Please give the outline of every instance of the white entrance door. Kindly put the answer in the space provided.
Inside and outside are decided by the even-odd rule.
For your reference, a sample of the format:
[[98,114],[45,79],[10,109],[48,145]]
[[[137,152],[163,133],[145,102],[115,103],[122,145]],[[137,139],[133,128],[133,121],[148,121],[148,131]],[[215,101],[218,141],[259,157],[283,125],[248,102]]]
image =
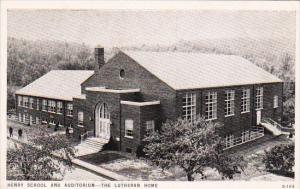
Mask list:
[[110,138],[110,123],[111,125],[110,118],[110,114],[108,110],[107,106],[104,102],[103,104],[98,104],[95,110],[95,136],[98,137],[109,140],[108,139]]
[[256,118],[257,120],[256,119],[257,123],[258,126],[261,122],[261,110],[257,110],[256,113]]

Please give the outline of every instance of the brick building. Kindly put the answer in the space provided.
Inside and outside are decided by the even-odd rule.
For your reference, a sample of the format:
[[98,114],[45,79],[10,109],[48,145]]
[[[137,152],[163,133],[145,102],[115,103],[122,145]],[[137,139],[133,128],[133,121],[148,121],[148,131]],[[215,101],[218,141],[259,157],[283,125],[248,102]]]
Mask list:
[[[208,120],[220,122],[224,124],[221,135],[226,138],[226,147],[235,146],[235,139],[240,138],[243,143],[255,138],[258,125],[266,118],[280,123],[282,115],[282,81],[243,58],[231,55],[221,55],[193,53],[120,51],[105,64],[104,59],[104,48],[95,48],[95,55],[96,63],[94,72],[86,71],[52,71],[41,78],[52,79],[48,75],[53,72],[62,73],[66,72],[68,76],[75,74],[82,75],[72,84],[76,85],[80,83],[80,92],[67,93],[68,99],[60,99],[58,93],[54,99],[63,100],[63,116],[67,112],[66,104],[73,103],[73,115],[72,120],[76,138],[86,136],[100,138],[106,141],[111,137],[119,144],[121,151],[134,152],[146,134],[157,129],[168,119],[174,120],[179,117],[193,119],[200,114]],[[27,86],[16,93],[18,95],[34,96],[40,99],[44,97],[49,101],[48,97],[29,93],[35,89],[27,89],[28,93],[22,92]],[[55,91],[59,92],[65,81],[70,79],[57,77],[62,82],[52,86]],[[22,120],[23,107],[18,107],[17,111]],[[63,125],[69,125],[69,118]],[[41,79],[39,79],[28,86],[33,85]],[[26,109],[30,116],[30,109]],[[34,111],[41,113],[43,111]]]
[[54,125],[58,124],[60,127],[69,126],[73,127],[73,97],[81,95],[81,88],[80,84],[90,77],[94,73],[93,71],[57,70],[53,70],[48,73],[30,84],[21,89],[16,92],[16,111],[19,122],[29,125],[40,124],[45,124]]

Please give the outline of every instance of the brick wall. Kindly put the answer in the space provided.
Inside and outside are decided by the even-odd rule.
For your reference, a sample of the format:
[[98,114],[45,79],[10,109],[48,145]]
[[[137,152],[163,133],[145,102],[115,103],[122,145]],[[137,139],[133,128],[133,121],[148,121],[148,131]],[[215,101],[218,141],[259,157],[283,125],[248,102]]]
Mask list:
[[[94,75],[85,81],[82,85],[82,92],[86,94],[85,87],[90,86],[104,86],[110,88],[139,88],[141,91],[139,98],[144,101],[161,100],[161,108],[160,110],[163,120],[170,119],[174,119],[176,114],[176,110],[169,107],[175,107],[176,103],[175,99],[176,95],[175,90],[174,90],[145,69],[125,54],[120,52],[102,67],[98,74]],[[120,79],[119,74],[121,69],[125,70],[125,75],[124,79]]]
[[[239,136],[243,130],[249,129],[252,126],[256,125],[256,116],[255,105],[256,87],[262,86],[264,93],[263,97],[263,101],[262,118],[268,117],[280,122],[282,115],[282,83],[273,83],[269,84],[251,85],[229,87],[215,88],[204,89],[194,90],[190,90],[178,91],[176,100],[177,104],[177,115],[178,117],[182,116],[182,99],[186,92],[192,92],[196,94],[196,113],[205,116],[205,96],[207,92],[212,91],[217,92],[217,121],[224,125],[220,131],[223,136],[230,134],[235,134],[233,135]],[[235,90],[235,115],[227,117],[224,116],[225,98],[225,90],[229,89]],[[245,113],[241,113],[241,97],[243,88],[250,88],[250,112]],[[276,94],[279,100],[279,107],[275,109],[273,107],[273,99]]]
[[[66,101],[54,99],[37,97],[31,96],[26,96],[26,97],[35,99],[34,100],[33,103],[33,108],[18,106],[18,96],[24,96],[22,95],[16,95],[16,113],[18,117],[20,112],[23,117],[23,114],[28,114],[28,118],[31,115],[34,120],[36,120],[36,117],[39,117],[41,121],[43,120],[47,120],[48,123],[50,120],[54,120],[56,124],[58,122],[62,125],[66,126],[70,126],[71,123],[72,125],[72,117],[66,116],[66,109],[67,103],[73,103],[70,101]],[[56,103],[56,109],[57,107],[57,102],[59,101],[63,103],[63,113],[61,114],[45,111],[42,111],[42,100],[44,99],[48,101],[49,100],[54,100]],[[39,108],[37,108],[37,99],[39,99]]]

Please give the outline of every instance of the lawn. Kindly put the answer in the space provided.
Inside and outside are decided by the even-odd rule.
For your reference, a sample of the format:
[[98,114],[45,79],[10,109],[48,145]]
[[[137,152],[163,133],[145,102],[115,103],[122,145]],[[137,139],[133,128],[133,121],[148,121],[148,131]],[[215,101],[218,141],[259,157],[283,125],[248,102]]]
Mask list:
[[[13,138],[18,139],[27,140],[27,136],[29,136],[29,135],[33,137],[36,136],[38,136],[39,132],[35,127],[37,125],[28,126],[24,124],[20,123],[17,121],[13,119],[7,119],[7,132],[7,136],[9,136],[9,130],[8,128],[11,127],[13,128]],[[48,128],[48,126],[46,125],[40,125],[48,132],[46,133],[53,134],[65,134],[65,131],[63,130],[59,130],[55,132],[53,128]],[[18,130],[21,129],[22,129],[22,138],[18,138]]]
[[[174,167],[168,170],[162,171],[162,169],[158,167],[153,165],[145,159],[137,159],[137,158],[121,152],[106,151],[104,152],[100,152],[79,157],[79,159],[114,172],[127,177],[132,180],[148,180],[175,181],[173,180],[182,181],[186,181],[187,179],[185,174],[182,169],[178,167]],[[276,145],[281,144],[287,144],[293,142],[293,141],[287,139],[284,136],[272,138],[257,144],[253,143],[250,148],[240,148],[238,152],[234,152],[243,155],[248,164],[242,173],[234,175],[233,180],[275,180],[275,178],[280,181],[293,180],[292,178],[280,176],[266,171],[263,161],[264,154],[264,150],[268,149]],[[210,168],[206,168],[204,173],[206,177],[206,180],[216,180],[214,181],[222,180],[222,176],[215,170]],[[202,179],[200,175],[194,175],[196,181],[201,181]]]

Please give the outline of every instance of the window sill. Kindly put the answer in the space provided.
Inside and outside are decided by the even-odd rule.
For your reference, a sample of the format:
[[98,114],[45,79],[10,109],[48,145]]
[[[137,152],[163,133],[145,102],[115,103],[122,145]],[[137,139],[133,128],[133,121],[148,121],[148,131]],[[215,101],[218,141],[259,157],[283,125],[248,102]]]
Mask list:
[[125,136],[125,138],[133,139],[135,137],[131,136]]
[[71,115],[66,115],[69,117],[74,117]]
[[260,109],[256,109],[256,111],[263,110],[263,108],[258,108]]
[[231,117],[235,115],[236,114],[232,114],[230,115],[226,115],[223,117]]
[[58,115],[62,115],[62,113],[57,113]]
[[246,112],[241,112],[241,114],[250,113],[250,111],[244,111]]
[[214,118],[210,119],[205,119],[205,121],[210,121],[217,120],[217,118]]
[[85,126],[81,125],[76,125],[79,127],[83,128]]

